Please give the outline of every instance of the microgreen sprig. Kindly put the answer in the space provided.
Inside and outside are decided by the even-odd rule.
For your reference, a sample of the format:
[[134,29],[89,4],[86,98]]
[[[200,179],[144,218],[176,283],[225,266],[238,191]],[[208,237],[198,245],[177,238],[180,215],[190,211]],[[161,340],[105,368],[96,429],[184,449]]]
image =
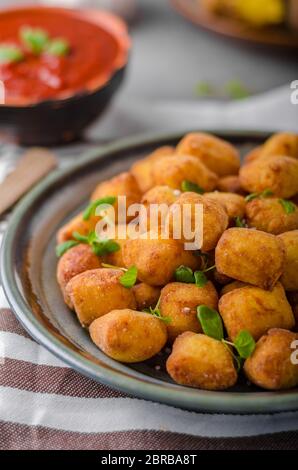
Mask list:
[[130,288],[134,286],[137,280],[138,271],[135,265],[128,268],[121,267],[113,265],[106,263],[102,263],[102,267],[107,268],[113,269],[117,269],[123,271],[124,274],[121,276],[119,280],[122,285],[127,288]]
[[49,35],[47,31],[41,28],[33,28],[29,26],[25,26],[21,28],[19,33],[21,41],[28,51],[30,51],[32,54],[39,55],[45,52],[51,55],[55,56],[60,57],[64,56],[68,54],[70,50],[70,46],[68,41],[64,38],[56,38],[50,39]]
[[0,64],[8,64],[17,62],[21,61],[24,57],[24,55],[21,49],[17,46],[13,44],[0,44]]
[[273,191],[269,188],[268,188],[260,192],[255,192],[250,194],[245,197],[245,201],[248,202],[249,202],[257,198],[266,198],[274,195]]
[[182,265],[175,270],[175,277],[176,281],[180,282],[189,283],[194,283],[195,281],[193,271],[192,269],[186,266]]
[[143,310],[143,311],[152,315],[156,317],[161,320],[167,324],[171,323],[171,318],[162,316],[160,309],[160,303],[161,297],[159,297],[158,301],[155,307],[154,308],[150,307],[146,309]]
[[247,227],[247,225],[245,219],[240,217],[241,216],[238,216],[234,218],[235,224],[235,226],[239,228],[243,228]]
[[34,28],[27,26],[25,26],[20,29],[20,37],[23,43],[28,50],[34,54],[38,55],[43,52],[49,41],[49,37],[47,32],[43,29],[39,28]]
[[209,267],[202,270],[198,270],[193,272],[191,268],[190,268],[186,266],[182,265],[175,270],[175,277],[176,281],[181,282],[188,283],[192,283],[199,287],[204,287],[208,281],[208,279],[205,274],[205,273],[214,269],[215,269],[215,265]]
[[181,191],[184,192],[194,192],[199,194],[203,194],[205,190],[195,183],[192,182],[188,180],[183,180],[181,184]]
[[293,202],[288,200],[282,199],[280,198],[278,201],[282,206],[286,214],[290,214],[294,212],[296,212],[295,211],[297,207]]
[[251,93],[247,86],[240,80],[238,79],[233,79],[226,83],[224,88],[226,93],[228,94],[230,98],[236,100],[243,99],[249,97]]
[[56,38],[49,42],[45,49],[47,53],[58,57],[64,56],[68,54],[70,50],[70,46],[68,42],[68,41],[63,38]]
[[67,241],[62,243],[56,246],[56,255],[57,257],[61,257],[63,255],[71,248],[75,246],[79,245],[79,242],[74,240],[69,240]]
[[99,239],[97,236],[95,231],[90,231],[88,235],[83,235],[78,232],[73,232],[72,234],[73,240],[70,240],[58,245],[56,248],[56,253],[59,258],[67,251],[71,248],[81,243],[90,245],[94,253],[98,256],[102,256],[106,254],[115,252],[120,250],[120,246],[116,241],[108,239]]
[[100,210],[100,206],[103,206],[101,210],[106,210],[108,205],[113,205],[116,201],[117,198],[114,196],[108,196],[96,200],[91,202],[86,208],[83,213],[83,220],[88,221],[92,215],[93,216],[95,213],[99,214]]
[[126,271],[119,279],[122,286],[123,286],[126,288],[130,288],[134,286],[137,280],[138,271],[136,267],[137,266],[130,266]]
[[[255,349],[255,341],[249,331],[243,330],[239,332],[233,342],[229,341],[224,338],[224,332],[222,319],[217,311],[205,305],[201,305],[197,307],[197,316],[203,331],[206,335],[220,341],[227,346],[237,363],[238,367],[240,367],[243,360],[251,356]],[[229,346],[230,346],[237,350],[238,356],[233,353]]]

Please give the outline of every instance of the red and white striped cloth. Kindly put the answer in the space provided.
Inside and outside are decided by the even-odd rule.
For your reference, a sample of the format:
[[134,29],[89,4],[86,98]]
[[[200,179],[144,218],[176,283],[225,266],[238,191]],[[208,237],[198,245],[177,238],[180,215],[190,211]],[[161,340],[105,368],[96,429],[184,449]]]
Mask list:
[[[82,376],[67,366],[31,339],[8,308],[0,308],[0,449],[115,449],[177,450],[228,449],[298,449],[298,412],[256,416],[242,416],[196,413],[134,398],[113,390]],[[1,305],[4,299],[0,296]]]

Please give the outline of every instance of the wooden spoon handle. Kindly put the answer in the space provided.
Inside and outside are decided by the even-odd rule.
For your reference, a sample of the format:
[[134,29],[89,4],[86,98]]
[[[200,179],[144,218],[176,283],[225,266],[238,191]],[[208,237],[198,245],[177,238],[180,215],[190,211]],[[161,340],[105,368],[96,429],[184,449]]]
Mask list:
[[42,148],[32,148],[25,152],[18,162],[14,170],[8,174],[4,181],[0,185],[0,214],[11,208],[29,189],[57,166],[57,158],[49,151]]

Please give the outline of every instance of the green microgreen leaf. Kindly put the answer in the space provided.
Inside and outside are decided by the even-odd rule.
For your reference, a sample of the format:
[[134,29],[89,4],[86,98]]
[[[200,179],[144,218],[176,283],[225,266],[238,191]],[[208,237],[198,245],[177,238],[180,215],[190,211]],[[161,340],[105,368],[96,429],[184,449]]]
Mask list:
[[147,308],[149,309],[144,309],[143,311],[150,314],[155,317],[159,319],[165,323],[167,324],[171,323],[171,319],[170,317],[166,317],[162,316],[160,310],[155,308],[156,309],[152,309],[152,307]]
[[231,80],[225,84],[224,88],[226,92],[230,97],[231,98],[236,100],[241,99],[243,99],[249,97],[251,93],[250,92],[246,85],[241,81],[236,79],[232,79],[234,80]]
[[89,244],[92,248],[92,250],[97,256],[101,256],[121,250],[119,245],[116,241],[107,239],[108,240],[101,240],[97,238],[91,237],[93,238],[90,238]]
[[233,343],[231,343],[223,339],[222,342],[222,343],[226,348],[233,358],[236,365],[237,374],[240,371],[243,364],[243,359],[239,356],[235,354],[234,354],[233,350],[230,346],[234,347]]
[[88,236],[85,236],[76,231],[72,233],[72,235],[74,239],[83,243],[88,243]]
[[69,240],[67,241],[62,243],[56,246],[56,253],[57,257],[61,257],[67,251],[71,248],[78,245],[80,243],[77,241],[73,240]]
[[43,52],[48,44],[49,38],[48,33],[44,29],[38,28],[34,28],[27,26],[23,26],[20,31],[20,36],[23,43],[30,52],[37,55]]
[[49,54],[54,55],[59,57],[64,56],[68,54],[70,50],[70,46],[67,40],[66,40],[62,38],[57,38],[50,41],[46,48],[46,52]]
[[159,306],[161,298],[160,296],[156,305],[155,308],[150,307],[143,310],[143,311],[152,315],[156,317],[161,320],[167,324],[171,323],[171,318],[162,316]]
[[72,233],[73,238],[79,242],[87,244],[91,246],[93,252],[98,256],[102,256],[109,253],[115,252],[120,250],[120,245],[116,241],[108,239],[99,239],[95,231],[90,231],[87,236],[82,235],[76,231]]
[[223,325],[221,317],[217,311],[205,305],[201,305],[197,307],[197,316],[201,324],[203,331],[206,335],[211,337],[220,341],[224,338]]
[[279,199],[278,201],[282,206],[286,214],[290,214],[296,211],[296,205],[291,201],[283,199]]
[[175,270],[175,277],[176,281],[180,282],[189,283],[194,283],[195,281],[194,275],[192,269],[186,266],[182,265]]
[[184,180],[181,184],[181,190],[184,192],[194,192],[199,194],[203,194],[205,190],[198,185],[188,180]]
[[241,228],[246,227],[246,225],[244,219],[243,220],[240,216],[236,216],[234,220],[235,220],[235,226]]
[[97,208],[102,205],[113,205],[116,201],[117,198],[113,196],[108,196],[94,201],[90,203],[84,211],[83,214],[83,220],[89,220],[91,216],[95,214]]
[[134,286],[137,280],[137,276],[138,272],[136,266],[130,266],[132,267],[128,268],[126,272],[120,277],[120,284],[127,288],[130,288]]
[[238,353],[241,358],[245,359],[251,356],[256,346],[255,341],[250,332],[246,330],[243,330],[239,332],[234,341],[234,346]]
[[264,190],[260,193],[259,197],[260,196],[262,198],[266,198],[272,196],[273,196],[274,193],[273,192],[270,188],[268,188]]
[[98,242],[100,241],[97,236],[95,231],[93,230],[89,232],[87,238],[87,243],[91,245],[94,243]]
[[193,272],[191,268],[187,267],[188,266],[180,265],[175,271],[175,279],[177,282],[190,283],[196,284],[199,287],[203,287],[208,281],[208,280],[204,273],[205,273],[215,268],[215,265],[214,265],[210,267],[199,271],[199,270]]
[[249,202],[259,197],[259,193],[255,192],[255,193],[248,194],[245,198],[245,201],[248,202]]
[[0,64],[7,64],[21,61],[23,59],[24,55],[22,51],[18,46],[11,44],[4,44],[0,45]]
[[266,189],[259,193],[257,192],[252,193],[246,196],[245,199],[246,202],[249,202],[257,198],[266,198],[274,195],[273,191],[270,188],[266,188]]
[[212,86],[210,82],[206,81],[200,81],[196,84],[195,89],[195,94],[200,97],[209,97],[213,95],[214,93],[213,87]]
[[203,271],[195,271],[194,274],[195,282],[196,286],[200,287],[204,287],[207,284],[208,280],[206,276]]

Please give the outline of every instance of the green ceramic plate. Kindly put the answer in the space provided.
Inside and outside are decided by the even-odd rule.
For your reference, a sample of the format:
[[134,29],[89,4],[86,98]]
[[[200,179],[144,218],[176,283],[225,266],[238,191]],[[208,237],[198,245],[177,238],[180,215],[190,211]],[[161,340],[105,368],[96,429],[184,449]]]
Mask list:
[[[271,393],[262,391],[248,386],[244,378],[235,388],[225,392],[209,392],[185,387],[174,384],[165,372],[164,365],[165,356],[159,356],[147,362],[135,365],[124,365],[116,362],[106,356],[93,345],[87,333],[80,327],[74,315],[64,305],[55,277],[57,259],[54,252],[56,230],[84,206],[93,187],[99,182],[129,168],[133,161],[145,155],[158,146],[168,144],[175,144],[183,134],[126,140],[94,151],[70,169],[57,171],[36,187],[23,199],[14,212],[2,245],[1,268],[3,286],[11,307],[24,327],[37,341],[80,373],[132,395],[192,410],[202,410],[214,412],[253,413],[272,412],[298,409],[298,390]],[[218,136],[223,136],[235,143],[243,151],[259,144],[268,136],[264,133],[250,132],[216,132]]]

